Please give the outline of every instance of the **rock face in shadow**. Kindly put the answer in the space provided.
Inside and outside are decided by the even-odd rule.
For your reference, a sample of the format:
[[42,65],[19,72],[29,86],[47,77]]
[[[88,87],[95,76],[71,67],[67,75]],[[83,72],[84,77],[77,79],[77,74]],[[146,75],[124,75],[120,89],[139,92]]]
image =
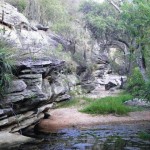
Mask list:
[[[37,60],[28,59],[22,60],[17,62],[16,67],[16,80],[12,81],[5,96],[1,101],[0,108],[1,106],[0,113],[0,127],[5,129],[7,127],[8,131],[15,132],[20,130],[36,122],[40,119],[44,117],[44,112],[44,110],[39,113],[43,114],[43,115],[39,115],[38,111],[41,106],[49,104],[54,102],[57,101],[57,102],[70,99],[70,95],[67,94],[69,90],[69,88],[64,78],[61,78],[61,70],[63,69],[64,65],[64,61],[54,60],[50,59],[46,59],[42,58],[44,59],[35,59]],[[52,104],[50,108],[48,109],[52,108]]]

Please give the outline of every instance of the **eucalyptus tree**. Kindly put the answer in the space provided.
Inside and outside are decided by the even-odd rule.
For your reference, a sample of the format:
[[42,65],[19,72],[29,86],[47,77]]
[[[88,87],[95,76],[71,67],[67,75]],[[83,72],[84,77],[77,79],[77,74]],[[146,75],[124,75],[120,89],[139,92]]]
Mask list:
[[131,56],[132,55],[136,58],[136,62],[145,81],[148,81],[147,71],[148,69],[148,65],[147,60],[145,54],[149,53],[149,49],[150,27],[149,28],[150,20],[150,1],[148,0],[131,0],[133,1],[125,0],[108,0],[103,3],[99,4],[93,1],[87,1],[81,6],[81,10],[84,14],[87,27],[91,32],[94,38],[98,41],[99,45],[105,47],[103,48],[109,47],[114,45],[121,48],[124,52],[125,56],[129,55]]

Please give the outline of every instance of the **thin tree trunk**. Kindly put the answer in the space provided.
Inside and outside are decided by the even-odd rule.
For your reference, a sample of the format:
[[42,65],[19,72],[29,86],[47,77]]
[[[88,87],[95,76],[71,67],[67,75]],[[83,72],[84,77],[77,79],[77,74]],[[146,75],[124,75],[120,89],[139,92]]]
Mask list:
[[141,46],[139,46],[139,48],[137,50],[137,54],[136,61],[141,73],[143,78],[145,82],[149,82],[147,81],[149,80],[146,72],[145,59],[143,55],[142,56]]

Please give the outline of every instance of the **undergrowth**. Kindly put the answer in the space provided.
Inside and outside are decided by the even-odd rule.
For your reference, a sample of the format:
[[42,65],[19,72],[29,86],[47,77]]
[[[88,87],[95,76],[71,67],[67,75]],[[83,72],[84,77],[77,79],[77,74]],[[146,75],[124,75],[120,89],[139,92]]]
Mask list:
[[6,90],[8,88],[13,76],[12,71],[13,66],[15,61],[14,60],[12,57],[13,51],[13,49],[6,43],[4,42],[6,41],[0,40],[0,97],[2,97]]
[[140,132],[138,136],[139,136],[140,139],[146,140],[150,141],[150,134],[149,133],[141,132]]
[[130,93],[134,97],[145,99],[150,101],[150,82],[146,82],[144,81],[139,69],[140,68],[134,68],[131,75],[128,79],[127,81],[126,92]]
[[124,115],[128,114],[128,112],[132,111],[132,108],[128,106],[124,105],[124,102],[133,98],[132,97],[131,95],[118,95],[120,96],[112,97],[104,97],[106,98],[97,99],[94,101],[90,103],[89,104],[89,105],[84,107],[81,111],[82,112],[92,114],[111,114],[111,113],[120,115]]
[[93,101],[93,99],[85,97],[75,97],[70,100],[59,103],[58,106],[59,108],[74,107],[81,107],[87,105]]

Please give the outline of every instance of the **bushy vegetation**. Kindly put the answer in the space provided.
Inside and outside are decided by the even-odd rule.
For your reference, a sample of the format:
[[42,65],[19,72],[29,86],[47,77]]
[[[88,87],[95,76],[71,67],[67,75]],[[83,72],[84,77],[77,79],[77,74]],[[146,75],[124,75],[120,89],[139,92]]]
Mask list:
[[143,98],[149,100],[150,100],[150,84],[149,82],[145,82],[139,70],[139,68],[134,68],[131,74],[128,78],[126,90],[135,97]]
[[18,9],[19,12],[23,13],[25,10],[27,6],[27,0],[6,0],[6,2],[8,2]]
[[144,89],[145,82],[144,81],[140,72],[138,68],[134,68],[131,74],[128,78],[127,91],[131,93],[132,94],[134,95],[132,96],[139,96],[142,92]]
[[113,97],[107,97],[99,99],[97,99],[92,102],[87,106],[80,111],[83,112],[93,114],[112,114],[110,113],[121,115],[127,114],[129,112],[133,110],[129,107],[124,105],[123,102],[127,101],[128,100],[132,99],[132,96],[130,95],[119,95],[121,96]]
[[4,96],[3,95],[8,87],[10,83],[13,76],[12,72],[12,68],[14,63],[14,61],[11,56],[12,56],[12,52],[13,52],[12,48],[2,40],[0,40],[0,96]]
[[[81,10],[84,14],[84,19],[88,28],[91,32],[94,38],[99,42],[102,47],[103,44],[104,49],[107,49],[115,45],[119,49],[122,44],[126,48],[121,48],[125,55],[123,56],[132,56],[136,57],[136,63],[139,68],[141,73],[144,80],[147,81],[149,80],[147,74],[147,72],[149,72],[148,60],[149,60],[146,54],[149,50],[150,47],[149,42],[149,36],[150,28],[148,25],[150,21],[150,3],[146,0],[135,0],[131,1],[127,0],[121,1],[120,0],[110,1],[108,0],[101,4],[97,3],[94,1],[85,1],[85,3],[81,6]],[[133,62],[135,60],[132,60],[132,64]],[[131,69],[130,66],[129,69]]]
[[75,98],[72,99],[67,101],[61,102],[62,103],[58,104],[58,107],[62,108],[73,107],[79,104],[80,100],[81,99]]
[[51,26],[51,29],[57,32],[58,33],[65,32],[66,34],[67,30],[69,33],[69,28],[71,27],[69,23],[69,17],[67,9],[66,9],[64,4],[59,0],[39,0],[40,10],[41,15],[40,22],[44,23],[45,25],[45,23]]
[[66,107],[64,108],[69,107],[76,107],[80,108],[84,107],[94,101],[93,100],[93,99],[86,97],[78,97],[76,96],[71,99],[72,100],[61,102],[58,107]]

